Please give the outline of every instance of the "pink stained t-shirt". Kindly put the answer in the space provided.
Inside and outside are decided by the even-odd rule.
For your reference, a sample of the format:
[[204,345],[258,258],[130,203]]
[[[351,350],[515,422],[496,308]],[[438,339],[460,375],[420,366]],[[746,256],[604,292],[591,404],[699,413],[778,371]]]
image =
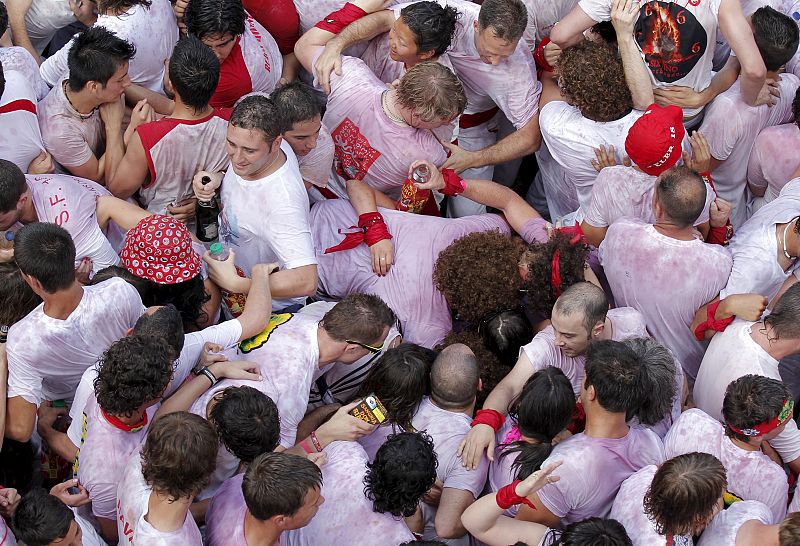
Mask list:
[[393,199],[399,199],[402,185],[407,176],[410,165],[417,160],[426,159],[440,167],[446,159],[445,149],[431,131],[398,124],[392,121],[384,111],[382,105],[382,97],[387,88],[369,69],[362,60],[349,57],[342,57],[342,76],[331,73],[331,92],[328,96],[327,108],[323,120],[331,135],[334,146],[334,161],[329,181],[330,189],[342,198],[347,198],[346,183],[349,179],[362,180],[371,187],[386,194]]
[[699,131],[706,137],[712,157],[724,162],[711,173],[719,196],[732,204],[731,222],[735,228],[741,227],[747,217],[746,188],[748,160],[758,133],[768,127],[790,122],[792,118],[792,103],[800,81],[796,75],[784,73],[780,75],[778,86],[780,97],[774,106],[765,105],[754,107],[747,104],[742,97],[739,80],[730,88],[712,101],[705,110],[704,119]]
[[141,449],[132,453],[127,463],[125,471],[117,490],[117,527],[119,539],[119,546],[202,546],[202,537],[190,511],[188,511],[182,527],[174,532],[165,532],[155,529],[145,518],[152,489],[144,479],[142,472]]
[[776,235],[776,225],[789,222],[800,215],[800,179],[785,185],[778,198],[759,209],[735,234],[729,246],[733,259],[733,266],[726,286],[720,293],[721,299],[735,294],[754,293],[765,296],[769,301],[773,300],[786,280],[793,274],[798,275],[798,263],[793,263],[785,272],[777,261],[780,254],[782,229]]
[[[28,171],[29,164],[45,149],[37,117],[37,96],[33,84],[23,72],[13,69],[10,63],[6,64],[5,59],[0,58],[3,62],[5,85],[0,102],[0,157],[12,162],[24,173]],[[30,54],[23,50],[29,58]]]
[[8,363],[8,397],[20,396],[27,401],[38,406],[44,400],[71,399],[85,370],[94,364],[103,352],[114,342],[123,337],[145,311],[138,293],[131,285],[121,279],[115,278],[96,285],[83,287],[83,296],[77,307],[66,320],[55,319],[46,315],[41,304],[9,329],[7,345]]
[[722,424],[698,409],[689,409],[680,416],[664,439],[665,451],[667,458],[694,452],[702,452],[715,456],[725,466],[729,492],[745,500],[754,500],[761,501],[769,507],[775,522],[781,521],[785,515],[788,501],[788,486],[787,475],[781,467],[760,451],[748,451],[738,447],[726,435]]
[[278,409],[281,423],[281,446],[289,448],[295,445],[297,426],[305,415],[312,381],[320,374],[319,363],[319,347],[317,339],[318,326],[317,321],[295,314],[284,313],[273,315],[267,328],[264,332],[240,343],[235,358],[239,360],[247,360],[257,364],[263,379],[253,386],[271,397]]
[[692,536],[680,536],[664,535],[657,532],[654,523],[644,511],[643,502],[645,496],[659,467],[651,464],[641,469],[632,475],[623,482],[614,501],[609,517],[618,521],[624,526],[634,546],[692,546]]
[[664,450],[662,442],[655,433],[647,429],[631,428],[626,436],[618,439],[592,438],[580,433],[558,444],[542,466],[555,461],[564,461],[558,471],[561,480],[544,486],[537,494],[546,508],[562,520],[563,526],[591,517],[607,517],[620,486],[624,480],[647,465],[660,465],[664,460]]
[[[342,200],[331,200],[314,205],[311,211],[312,234],[317,255],[320,287],[329,295],[339,299],[351,293],[369,293],[377,295],[395,312],[400,320],[406,341],[433,348],[453,329],[450,310],[444,297],[432,281],[433,269],[440,253],[457,239],[474,232],[497,230],[505,234],[511,233],[509,227],[502,217],[490,214],[453,219],[416,215],[384,209],[379,209],[393,238],[394,250],[394,264],[386,276],[380,278],[372,271],[370,250],[365,243],[351,250],[323,254],[326,249],[339,244],[345,237],[337,231],[357,224],[357,216],[350,203]],[[542,220],[531,220],[523,231],[523,237],[527,242],[547,240]]]
[[[761,328],[760,323],[736,320],[722,332],[712,338],[701,364],[693,390],[693,399],[697,407],[715,419],[722,421],[722,407],[726,389],[731,382],[745,375],[752,374],[781,380],[777,361],[752,339],[751,334],[753,328]],[[790,462],[800,458],[800,432],[794,420],[790,420],[781,433],[770,441],[771,446],[779,453],[784,461]]]
[[[590,204],[586,210],[584,220],[589,224],[596,227],[608,227],[621,217],[634,217],[649,223],[654,223],[656,219],[653,210],[653,202],[654,188],[656,177],[633,168],[618,165],[602,169],[598,174],[591,188]],[[716,195],[709,185],[706,185],[706,205],[694,225],[699,225],[709,221],[709,208]]]
[[[208,546],[250,546],[245,538],[244,525],[247,508],[242,490],[242,485],[244,474],[240,473],[227,479],[218,489],[209,503],[205,518],[206,524],[205,533]],[[283,533],[279,541],[280,546],[284,545]]]
[[145,439],[150,422],[158,406],[154,405],[147,409],[148,425],[136,431],[125,431],[111,424],[103,415],[95,397],[93,395],[87,402],[83,415],[85,431],[78,446],[79,450],[73,468],[79,481],[87,490],[91,499],[91,510],[95,517],[115,520],[116,514],[117,488],[122,477],[131,454],[138,449]]
[[76,248],[76,268],[84,256],[92,259],[92,268],[95,273],[103,268],[119,264],[119,257],[98,224],[96,210],[98,197],[112,195],[104,187],[90,180],[62,174],[46,174],[42,175],[26,175],[26,181],[31,192],[33,204],[39,221],[53,223],[65,229],[70,233]]
[[756,520],[766,525],[776,524],[781,522],[773,520],[769,508],[765,505],[756,501],[744,501],[734,503],[733,505],[717,514],[710,524],[706,527],[698,541],[696,546],[734,546],[740,529],[747,521]]
[[617,304],[634,307],[642,313],[654,338],[668,347],[682,364],[691,381],[696,376],[703,353],[703,347],[694,337],[690,327],[697,309],[714,299],[727,281],[733,263],[728,250],[716,245],[709,245],[698,239],[683,241],[666,236],[658,232],[654,226],[637,219],[623,218],[611,226],[599,248],[599,257]]
[[301,156],[297,156],[300,172],[304,181],[318,187],[327,187],[334,158],[334,146],[332,138],[329,131],[323,122],[320,128],[315,148],[314,148],[306,154]]
[[757,136],[748,160],[747,169],[747,181],[750,185],[767,189],[764,197],[767,202],[777,198],[783,188],[800,166],[800,160],[793,154],[785,152],[789,150],[795,150],[800,148],[800,129],[794,122],[767,128],[760,132]]
[[413,535],[402,518],[394,518],[391,514],[374,512],[372,502],[364,496],[364,478],[366,473],[367,455],[357,442],[336,441],[326,446],[327,462],[322,467],[323,484],[321,493],[325,500],[315,516],[307,526],[285,532],[282,541],[282,546],[317,546],[321,544],[340,545],[360,544],[368,537],[382,544],[399,544],[414,539]]
[[[555,334],[553,326],[549,325],[534,336],[532,341],[521,349],[532,365],[531,375],[536,372],[550,366],[561,369],[570,381],[577,398],[580,392],[584,377],[585,354],[572,357],[565,355],[555,343]],[[609,310],[607,317],[611,322],[612,330],[612,340],[617,341],[622,341],[626,339],[650,337],[647,331],[647,327],[643,315],[631,307],[621,307]]]

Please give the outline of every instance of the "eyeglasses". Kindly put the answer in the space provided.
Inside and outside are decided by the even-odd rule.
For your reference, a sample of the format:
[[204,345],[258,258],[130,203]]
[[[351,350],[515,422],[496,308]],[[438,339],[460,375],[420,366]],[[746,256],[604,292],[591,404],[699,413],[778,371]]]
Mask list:
[[348,339],[345,339],[345,342],[348,343],[357,345],[369,351],[370,353],[375,354],[379,353],[384,348],[385,342],[378,346],[374,346],[366,344],[356,341]]

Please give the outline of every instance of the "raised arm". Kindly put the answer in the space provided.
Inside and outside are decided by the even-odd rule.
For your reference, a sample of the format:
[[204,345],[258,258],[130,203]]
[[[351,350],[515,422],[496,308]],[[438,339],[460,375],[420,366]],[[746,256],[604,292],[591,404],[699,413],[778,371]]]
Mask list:
[[8,20],[12,33],[14,44],[24,48],[30,52],[37,64],[41,64],[41,56],[34,47],[29,37],[25,21],[26,15],[32,4],[32,0],[7,0],[6,5],[8,16]]
[[741,94],[748,105],[756,105],[760,93],[766,81],[766,68],[753,36],[753,32],[747,20],[743,14],[740,3],[736,0],[721,0],[718,14],[719,28],[734,52],[741,66],[740,79]]
[[631,92],[634,108],[638,110],[646,110],[654,101],[653,90],[649,71],[642,58],[641,53],[635,40],[633,34],[634,23],[638,17],[638,3],[634,0],[614,0],[611,13],[611,20],[616,32],[617,41],[623,65],[626,82]]
[[571,12],[554,26],[550,34],[550,40],[562,49],[575,44],[583,40],[583,32],[598,22],[585,13],[580,6],[576,5]]
[[241,339],[246,339],[256,335],[264,330],[267,326],[270,318],[272,307],[272,300],[270,288],[270,274],[278,270],[278,264],[256,264],[252,269],[251,286],[244,310],[237,320],[241,323],[242,329]]

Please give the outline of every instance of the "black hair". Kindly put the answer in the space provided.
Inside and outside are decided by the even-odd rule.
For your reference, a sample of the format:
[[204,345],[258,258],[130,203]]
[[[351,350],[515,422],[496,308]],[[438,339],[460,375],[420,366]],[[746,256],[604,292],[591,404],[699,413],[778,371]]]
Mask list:
[[98,0],[97,3],[98,11],[101,13],[124,14],[133,7],[139,5],[149,9],[152,3],[152,0]]
[[215,428],[220,440],[227,450],[243,462],[249,463],[262,453],[271,452],[278,446],[280,438],[280,423],[277,406],[270,397],[258,390],[248,386],[229,387],[215,395],[216,402],[208,416],[209,420]]
[[519,356],[520,348],[529,343],[534,335],[533,328],[523,309],[509,309],[494,313],[481,320],[479,330],[486,349],[493,353],[504,366],[511,367],[515,364]]
[[291,125],[285,119],[282,112],[272,99],[259,95],[252,95],[244,98],[235,106],[230,118],[231,125],[244,129],[261,131],[267,143],[271,145],[278,136],[291,129]]
[[69,288],[75,281],[75,260],[76,252],[74,243],[69,233],[63,228],[53,223],[43,222],[34,222],[23,227],[15,233],[14,254],[15,260],[23,274],[29,275],[38,280],[44,290],[49,293],[53,293]]
[[89,81],[96,81],[104,87],[117,70],[135,55],[135,47],[130,43],[118,37],[113,33],[101,26],[95,25],[78,35],[74,40],[68,54],[69,82],[69,88],[76,92],[82,90]]
[[9,26],[9,19],[7,9],[4,3],[0,8],[0,36],[5,33]]
[[693,225],[705,208],[706,196],[706,191],[705,183],[700,175],[683,165],[677,165],[665,171],[658,177],[655,184],[656,188],[656,199],[667,215],[678,227],[683,228]]
[[642,397],[642,402],[639,407],[629,409],[626,416],[628,420],[636,416],[643,425],[653,426],[670,414],[673,405],[673,401],[678,394],[676,382],[677,364],[671,352],[663,345],[651,338],[635,338],[623,341],[624,345],[631,349],[637,356],[642,372],[641,376],[644,386],[644,390],[648,395]]
[[484,0],[479,13],[478,21],[481,31],[491,27],[498,38],[510,42],[520,39],[525,31],[527,24],[527,10],[521,0]]
[[436,478],[436,470],[438,463],[432,439],[424,433],[403,432],[388,437],[387,441],[379,448],[372,463],[368,463],[364,481],[365,485],[364,494],[373,504],[373,510],[378,513],[389,513],[396,517],[408,517],[414,514],[423,495],[434,485]]
[[556,531],[550,531],[545,538],[544,544],[548,546],[634,546],[625,529],[621,523],[613,519],[594,517],[573,523],[567,526],[559,537]]
[[751,21],[754,31],[754,38],[767,70],[773,72],[778,70],[788,62],[796,53],[800,39],[800,32],[796,23],[791,17],[768,6],[762,6],[751,15]]
[[271,93],[270,98],[290,128],[296,123],[312,120],[316,117],[322,115],[322,105],[319,100],[312,87],[302,81],[296,80],[280,87]]
[[242,483],[242,490],[246,506],[251,515],[259,521],[265,521],[277,515],[291,516],[295,514],[303,507],[308,491],[322,487],[322,472],[318,466],[306,458],[283,452],[267,452],[256,457],[245,472]]
[[517,479],[525,479],[540,468],[553,449],[553,438],[570,424],[575,410],[576,400],[572,385],[561,369],[549,366],[534,373],[525,384],[520,394],[509,406],[508,411],[517,423],[521,434],[532,441],[518,441],[502,451],[500,458],[506,457],[514,452],[519,454],[512,464]]
[[142,336],[161,337],[168,343],[173,352],[173,359],[177,359],[182,351],[185,341],[184,330],[181,315],[175,306],[170,303],[161,307],[151,314],[147,313],[142,314],[136,322],[133,329],[133,334]]
[[131,415],[146,403],[160,398],[172,379],[173,373],[173,365],[172,350],[162,337],[127,336],[113,343],[100,358],[98,374],[94,381],[94,388],[98,405],[109,414],[127,416]]
[[400,16],[404,22],[414,34],[418,52],[423,53],[433,50],[435,57],[443,54],[450,46],[455,32],[457,19],[461,16],[454,6],[442,6],[432,1],[421,1],[404,7],[400,12]]
[[185,333],[199,330],[201,324],[208,320],[208,315],[203,309],[203,305],[210,300],[211,296],[205,291],[204,282],[201,275],[198,275],[187,281],[170,285],[156,283],[148,279],[142,279],[147,287],[145,293],[147,297],[143,299],[144,305],[148,306],[173,304],[181,314]]
[[182,102],[192,108],[199,111],[206,108],[217,87],[220,76],[220,63],[213,51],[192,34],[180,39],[176,44],[169,62],[169,79],[175,91],[179,95]]
[[800,284],[794,284],[779,298],[771,313],[763,319],[764,325],[771,327],[771,331],[772,337],[770,341],[777,339],[793,339],[800,338]]
[[1,61],[0,64],[0,96],[1,98],[5,90],[6,79],[5,78],[4,69]]
[[242,35],[245,31],[246,13],[241,0],[192,0],[187,7],[183,17],[188,33],[202,39],[208,36],[217,35],[223,36],[227,34],[234,36]]
[[17,540],[29,546],[49,546],[53,541],[64,538],[68,533],[75,518],[72,510],[56,497],[38,488],[31,491],[24,496],[16,510],[11,521],[11,527]]
[[20,170],[18,166],[12,162],[4,159],[0,159],[0,214],[7,213],[15,208],[19,199],[28,189],[24,173]]
[[800,89],[799,87],[795,94],[792,105],[792,110],[793,114],[794,122],[800,128]]
[[40,304],[42,300],[25,281],[18,266],[13,262],[0,263],[0,300],[2,304],[0,308],[0,325],[11,326],[23,318]]
[[594,341],[588,347],[585,364],[585,388],[594,387],[597,400],[601,407],[607,411],[615,413],[623,413],[640,408],[646,395],[646,371],[640,364],[636,355],[631,348],[620,342],[609,340]]
[[744,375],[730,383],[726,389],[722,407],[726,435],[748,443],[751,437],[732,431],[730,424],[741,430],[753,428],[757,425],[770,421],[778,416],[782,410],[785,402],[793,398],[787,387],[782,381],[758,375]]

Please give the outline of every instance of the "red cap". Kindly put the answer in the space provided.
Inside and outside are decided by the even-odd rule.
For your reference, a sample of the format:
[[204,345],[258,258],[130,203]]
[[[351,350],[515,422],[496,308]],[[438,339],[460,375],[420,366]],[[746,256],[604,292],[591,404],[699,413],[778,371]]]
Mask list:
[[682,143],[685,133],[682,121],[683,113],[680,107],[672,105],[664,107],[652,104],[644,113],[630,128],[625,143],[626,154],[644,172],[650,175],[657,176],[677,163],[682,154]]
[[152,215],[143,219],[133,228],[127,232],[125,244],[120,255],[122,261],[126,269],[138,277],[150,280],[158,284],[177,284],[194,278],[200,272],[200,258],[192,246],[192,239],[185,225],[169,217],[161,215]]

